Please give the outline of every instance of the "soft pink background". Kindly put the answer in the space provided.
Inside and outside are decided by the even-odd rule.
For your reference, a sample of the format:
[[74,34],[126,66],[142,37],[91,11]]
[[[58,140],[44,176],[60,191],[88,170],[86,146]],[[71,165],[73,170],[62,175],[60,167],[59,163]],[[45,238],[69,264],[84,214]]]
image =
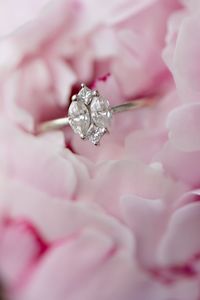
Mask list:
[[[200,85],[200,2],[196,0],[55,0],[0,0],[0,282],[8,300],[200,300]],[[77,92],[80,82],[95,85],[104,96],[114,105],[147,94],[159,94],[159,100],[154,106],[117,116],[110,131],[110,135],[104,138],[99,148],[81,140],[68,128],[63,132],[53,132],[35,137],[33,133],[36,125],[41,121],[65,116],[71,93]]]

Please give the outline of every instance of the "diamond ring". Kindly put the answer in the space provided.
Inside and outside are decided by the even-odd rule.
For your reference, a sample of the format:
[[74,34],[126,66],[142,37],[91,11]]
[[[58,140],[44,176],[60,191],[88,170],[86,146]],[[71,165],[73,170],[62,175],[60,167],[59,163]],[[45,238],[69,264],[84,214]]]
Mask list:
[[127,102],[117,106],[111,107],[108,100],[104,97],[96,90],[92,90],[88,88],[85,84],[81,84],[81,88],[78,94],[72,96],[72,100],[68,110],[68,115],[67,117],[44,122],[38,125],[36,132],[41,133],[51,130],[58,130],[70,125],[73,131],[80,136],[81,139],[89,140],[91,142],[95,145],[99,144],[101,139],[109,130],[109,129],[113,115],[117,113],[127,111],[145,106],[149,106],[152,101],[148,98],[143,98]]

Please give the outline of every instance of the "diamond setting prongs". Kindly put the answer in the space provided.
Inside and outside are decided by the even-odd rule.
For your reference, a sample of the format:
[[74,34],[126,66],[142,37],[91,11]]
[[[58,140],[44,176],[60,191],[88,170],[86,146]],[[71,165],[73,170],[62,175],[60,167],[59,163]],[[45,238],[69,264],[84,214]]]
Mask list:
[[109,103],[107,99],[106,99],[96,90],[92,90],[88,88],[85,84],[81,84],[81,88],[77,95],[72,95],[72,101],[69,107],[68,116],[69,124],[75,133],[79,135],[82,139],[86,139],[95,145],[99,145],[101,139],[108,131],[111,122],[112,116],[112,110]]

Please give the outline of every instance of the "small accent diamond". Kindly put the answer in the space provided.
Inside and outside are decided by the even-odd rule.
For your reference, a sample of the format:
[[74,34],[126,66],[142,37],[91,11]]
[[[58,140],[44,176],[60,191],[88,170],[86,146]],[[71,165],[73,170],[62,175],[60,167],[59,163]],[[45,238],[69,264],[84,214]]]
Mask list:
[[102,137],[106,132],[107,130],[105,128],[101,128],[94,126],[96,125],[91,125],[88,131],[87,135],[87,139],[93,143],[94,145],[98,145]]
[[87,87],[88,86],[83,86],[79,92],[78,95],[79,100],[83,101],[87,106],[91,101],[93,96],[92,94],[92,90]]

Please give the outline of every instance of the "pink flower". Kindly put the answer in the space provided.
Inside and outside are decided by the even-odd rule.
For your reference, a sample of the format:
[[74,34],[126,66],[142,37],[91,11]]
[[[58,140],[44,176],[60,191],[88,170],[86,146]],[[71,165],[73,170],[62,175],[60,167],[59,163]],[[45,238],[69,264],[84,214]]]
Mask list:
[[[199,282],[200,227],[199,178],[200,141],[199,136],[199,91],[198,38],[194,39],[198,32],[200,7],[197,0],[168,1],[154,0],[99,1],[95,0],[23,1],[21,16],[16,13],[16,4],[10,0],[0,4],[0,18],[0,94],[1,98],[0,119],[0,284],[6,298],[13,300],[166,300],[198,300],[200,295]],[[68,128],[63,132],[52,132],[36,136],[32,134],[35,125],[42,120],[65,116],[71,93],[76,92],[81,80],[96,87],[114,105],[137,96],[155,94],[160,96],[154,105],[132,112],[117,115],[111,129],[111,134],[106,136],[99,149],[81,140]],[[8,11],[12,22],[6,22]]]
[[[72,86],[77,81],[94,81],[94,71],[96,78],[110,72],[114,77],[121,90],[122,97],[128,97],[154,89],[157,84],[162,85],[162,78],[166,76],[167,70],[161,58],[161,53],[164,43],[164,36],[166,28],[166,20],[172,10],[179,6],[171,0],[165,5],[161,0],[157,3],[153,0],[135,2],[128,0],[124,3],[112,1],[103,6],[101,1],[95,1],[95,5],[90,1],[60,0],[56,2],[50,1],[49,5],[39,15],[36,19],[34,10],[30,18],[30,22],[19,28],[12,34],[0,41],[0,63],[2,83],[1,96],[5,101],[2,109],[7,116],[30,131],[33,127],[33,122],[50,117],[57,114],[63,114],[62,109],[66,107]],[[98,18],[93,16],[95,10],[98,10]],[[160,20],[154,23],[155,16],[159,16]]]
[[184,11],[173,16],[170,21],[170,30],[168,38],[169,42],[164,51],[164,57],[169,65],[175,81],[179,98],[185,104],[170,113],[167,124],[169,131],[169,140],[163,149],[162,154],[162,163],[169,174],[195,188],[199,188],[199,170],[198,166],[200,159],[199,134],[199,118],[198,114],[199,110],[199,79],[200,69],[197,60],[199,48],[198,29],[200,25],[199,18],[199,1],[185,1],[187,5]]
[[[199,70],[200,70],[198,64],[196,64],[196,60],[198,56],[199,46],[200,48],[199,41],[197,34],[200,34],[198,29],[200,25],[199,18],[199,10],[194,10],[194,6],[193,4],[191,11],[186,10],[174,15],[171,20],[170,27],[169,44],[166,48],[164,57],[168,57],[169,50],[171,53],[170,57],[167,59],[174,77],[176,83],[177,89],[182,100],[186,102],[194,102],[199,101],[199,84],[198,86]],[[194,34],[196,35],[196,39],[193,39]],[[171,44],[173,43],[173,49]]]
[[[198,191],[190,193],[186,185],[180,184],[165,175],[162,169],[155,165],[148,166],[141,162],[133,160],[110,162],[97,166],[92,164],[86,165],[67,151],[63,151],[63,146],[51,137],[35,138],[3,122],[1,138],[5,145],[11,141],[17,155],[1,172],[1,196],[0,209],[1,213],[0,264],[0,275],[6,291],[11,299],[38,299],[42,297],[50,299],[95,299],[130,299],[134,296],[140,299],[167,299],[176,295],[181,299],[182,294],[181,290],[185,287],[192,300],[196,297],[198,289],[198,272],[196,266],[199,244],[197,239],[199,226],[199,204],[194,202],[198,196]],[[31,145],[28,159],[20,155],[24,148],[23,142]],[[2,149],[0,161],[2,167],[5,161],[6,149]],[[28,162],[34,164],[38,161],[38,167],[31,173]],[[41,145],[45,155],[41,156],[38,149]],[[55,147],[49,148],[53,140]],[[19,163],[16,167],[17,159],[21,162],[21,168]],[[63,164],[58,166],[61,158]],[[46,187],[47,178],[50,185]],[[110,188],[116,186],[115,191]],[[57,167],[53,164],[57,161]],[[46,171],[41,171],[45,167]]]

